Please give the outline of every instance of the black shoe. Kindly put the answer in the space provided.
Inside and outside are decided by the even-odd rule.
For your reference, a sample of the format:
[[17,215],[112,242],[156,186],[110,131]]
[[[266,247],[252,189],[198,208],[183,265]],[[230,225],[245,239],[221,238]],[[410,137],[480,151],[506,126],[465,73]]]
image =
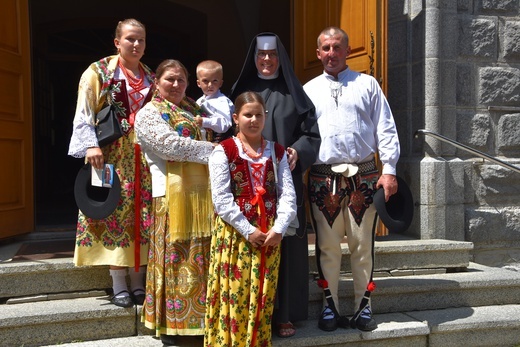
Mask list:
[[337,323],[338,327],[346,329],[350,328],[350,319],[346,316],[341,316],[337,319]]
[[[126,308],[131,307],[135,304],[134,303],[130,294],[127,290],[124,290],[114,295],[111,299],[111,303],[117,306]],[[118,297],[117,296],[125,292],[128,293],[128,296]]]
[[170,346],[174,346],[175,344],[175,337],[176,336],[172,335],[161,334],[160,339],[161,337],[161,343],[162,341],[163,345]]
[[362,331],[371,331],[375,330],[378,326],[376,322],[372,317],[372,313],[370,307],[371,306],[367,306],[355,321],[352,319],[350,323],[350,324],[352,328],[356,328]]
[[[134,290],[132,294],[133,294],[133,300],[136,305],[143,305],[145,298],[145,294],[143,290],[137,289],[139,290]],[[137,293],[139,294],[136,294]]]
[[326,307],[323,311],[320,318],[318,322],[318,326],[321,330],[328,331],[333,331],[337,329],[338,325],[337,318],[330,308]]
[[351,326],[358,329],[362,331],[371,331],[375,330],[378,326],[376,322],[373,318],[369,318],[357,317],[359,318],[355,321],[351,321]]

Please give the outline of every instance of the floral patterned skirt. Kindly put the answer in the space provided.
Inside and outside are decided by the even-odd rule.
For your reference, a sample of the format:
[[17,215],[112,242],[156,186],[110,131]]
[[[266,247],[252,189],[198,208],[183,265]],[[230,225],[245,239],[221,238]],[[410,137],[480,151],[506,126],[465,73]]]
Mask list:
[[[108,265],[130,267],[134,267],[135,251],[135,188],[136,177],[134,144],[131,135],[125,135],[113,143],[103,148],[104,158],[105,163],[113,164],[121,183],[121,197],[118,205],[113,213],[103,220],[94,220],[87,217],[80,211],[78,217],[74,262],[76,266]],[[140,157],[140,196],[141,200],[140,207],[140,250],[139,255],[140,265],[146,265],[148,253],[148,243],[150,227],[152,223],[151,206],[152,202],[151,187],[152,187],[150,170],[144,156]]]
[[183,241],[169,242],[168,223],[168,207],[165,197],[154,198],[153,209],[155,213],[153,230],[150,237],[150,246],[146,279],[146,297],[143,307],[142,320],[147,328],[155,330],[156,336],[163,334],[172,335],[204,335],[204,320],[206,301],[206,285],[208,270],[210,243],[210,237],[199,237]]
[[211,243],[211,255],[208,282],[206,325],[204,340],[204,347],[271,346],[271,324],[277,284],[280,259],[280,246],[264,248],[255,248],[237,231],[217,217]]

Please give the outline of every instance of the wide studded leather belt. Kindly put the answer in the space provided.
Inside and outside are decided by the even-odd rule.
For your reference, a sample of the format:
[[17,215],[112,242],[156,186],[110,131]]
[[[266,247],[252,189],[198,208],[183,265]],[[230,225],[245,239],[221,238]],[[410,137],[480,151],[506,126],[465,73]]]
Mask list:
[[[367,162],[356,164],[342,164],[338,165],[322,164],[311,165],[311,173],[315,173],[323,175],[332,176],[341,175],[352,176],[344,173],[357,167],[357,169],[355,173],[359,174],[363,174],[377,171],[377,167],[375,161],[376,160],[372,160]],[[344,165],[345,170],[341,169],[339,172],[338,169],[340,166]]]

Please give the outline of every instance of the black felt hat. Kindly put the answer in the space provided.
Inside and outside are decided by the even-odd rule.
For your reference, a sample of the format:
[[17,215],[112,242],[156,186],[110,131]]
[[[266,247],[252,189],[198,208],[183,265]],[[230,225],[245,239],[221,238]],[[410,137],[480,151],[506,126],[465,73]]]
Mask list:
[[92,186],[91,183],[91,167],[90,163],[86,163],[79,171],[76,177],[74,191],[75,199],[78,207],[85,216],[97,220],[106,218],[115,210],[119,202],[121,193],[121,187],[118,175],[114,171],[112,188]]
[[410,226],[413,216],[414,208],[413,197],[409,188],[405,181],[398,176],[396,176],[398,184],[398,191],[385,202],[384,188],[378,189],[374,196],[374,203],[378,214],[383,223],[388,229],[390,232],[397,233],[403,232]]

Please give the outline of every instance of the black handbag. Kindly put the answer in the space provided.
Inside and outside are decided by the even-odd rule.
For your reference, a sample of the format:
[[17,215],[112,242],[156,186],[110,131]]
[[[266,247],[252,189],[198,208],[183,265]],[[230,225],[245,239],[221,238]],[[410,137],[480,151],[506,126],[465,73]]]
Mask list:
[[110,144],[124,135],[114,106],[108,105],[101,110],[96,116],[96,124],[95,128],[96,134],[98,141],[99,147],[103,147]]

